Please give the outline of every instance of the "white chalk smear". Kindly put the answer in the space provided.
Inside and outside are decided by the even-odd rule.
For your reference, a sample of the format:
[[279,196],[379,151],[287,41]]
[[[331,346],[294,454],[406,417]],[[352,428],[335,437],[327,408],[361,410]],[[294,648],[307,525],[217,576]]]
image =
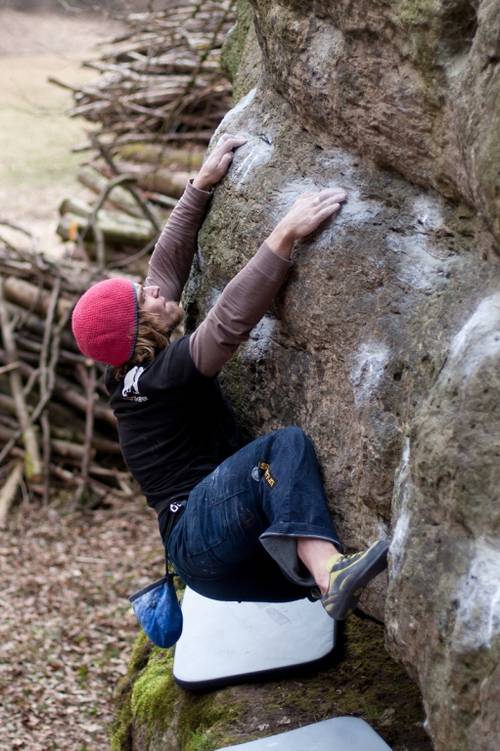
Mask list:
[[255,170],[265,165],[270,162],[274,151],[273,146],[262,138],[263,137],[251,136],[247,136],[248,142],[235,153],[233,165],[228,174],[229,179],[236,189],[241,189],[247,183],[249,178],[254,176]]
[[418,290],[425,292],[431,292],[447,284],[446,272],[457,261],[438,258],[432,254],[431,249],[436,249],[428,241],[427,236],[420,234],[416,234],[409,237],[404,237],[397,233],[387,235],[386,242],[388,249],[399,256],[399,262],[396,273],[400,280]]
[[500,293],[495,293],[481,301],[477,308],[451,342],[449,354],[449,366],[459,370],[466,379],[471,377],[486,359],[497,357],[500,353]]
[[458,600],[459,604],[452,639],[455,650],[466,652],[471,649],[491,648],[494,640],[500,633],[500,539],[480,537],[476,541],[468,572],[458,583],[455,593],[451,593],[451,597]]
[[428,195],[422,194],[415,199],[412,206],[412,213],[418,221],[425,229],[432,230],[437,230],[443,226],[444,221],[441,207],[436,199]]
[[[337,225],[349,224],[351,226],[358,226],[369,222],[378,215],[383,213],[384,207],[383,202],[378,202],[372,199],[361,198],[359,190],[351,186],[346,190],[347,196],[347,200],[343,203],[340,211],[337,216],[335,221]],[[342,177],[339,180],[325,187],[330,188],[342,185]]]
[[220,136],[230,128],[231,124],[252,102],[255,97],[256,92],[256,88],[254,88],[246,95],[230,110],[226,114],[218,126],[211,139],[211,144],[217,142]]
[[397,521],[394,529],[390,549],[393,575],[399,572],[402,563],[404,551],[406,547],[410,527],[411,515],[408,507],[411,491],[411,482],[409,462],[410,460],[410,442],[408,437],[406,437],[403,445],[403,449],[400,464],[395,474],[394,497],[394,506],[398,511]]
[[242,355],[245,359],[249,359],[253,361],[259,360],[265,357],[269,351],[271,344],[273,334],[276,328],[277,323],[276,319],[266,314],[252,330],[250,337],[242,349]]
[[340,189],[345,191],[347,195],[347,200],[343,202],[340,210],[334,216],[333,220],[329,225],[328,220],[322,226],[322,230],[315,239],[315,247],[321,248],[323,242],[327,242],[329,248],[331,244],[331,233],[336,231],[345,226],[350,230],[356,227],[370,222],[384,210],[383,203],[370,199],[364,199],[360,197],[360,191],[351,185],[350,180],[339,175],[331,179],[320,184],[309,178],[305,178],[290,180],[281,187],[276,207],[276,216],[281,216],[288,211],[296,200],[305,192],[317,192],[328,189]]
[[355,403],[359,407],[369,400],[376,390],[381,379],[385,368],[389,359],[390,351],[388,347],[382,342],[371,341],[362,343],[354,356],[354,360],[350,375],[350,379],[354,392]]

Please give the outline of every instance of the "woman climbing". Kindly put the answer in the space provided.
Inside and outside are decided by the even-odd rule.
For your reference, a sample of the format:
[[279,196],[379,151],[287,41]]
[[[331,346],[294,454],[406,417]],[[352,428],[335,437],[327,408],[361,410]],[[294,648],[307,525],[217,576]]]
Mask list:
[[183,318],[179,302],[189,271],[213,186],[228,172],[235,150],[247,141],[223,135],[194,180],[190,181],[161,234],[150,261],[148,277],[141,286],[119,277],[94,284],[79,300],[73,312],[72,326],[79,348],[86,355],[109,365],[105,382],[110,393],[124,459],[159,518],[160,533],[177,572],[192,589],[208,597],[225,600],[284,601],[303,597],[320,598],[326,610],[334,619],[343,619],[356,602],[360,590],[386,566],[387,542],[378,541],[365,551],[345,557],[330,517],[314,447],[301,428],[289,427],[268,433],[242,447],[232,415],[218,386],[217,374],[262,317],[288,274],[294,242],[309,235],[324,221],[338,212],[347,195],[340,188],[302,194],[247,264],[226,287],[215,304],[194,332],[171,342],[170,334]]

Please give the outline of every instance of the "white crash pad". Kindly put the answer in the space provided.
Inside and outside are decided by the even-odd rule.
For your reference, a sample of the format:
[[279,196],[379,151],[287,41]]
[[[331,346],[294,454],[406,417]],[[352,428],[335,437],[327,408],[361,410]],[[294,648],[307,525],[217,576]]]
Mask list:
[[361,719],[350,717],[339,717],[326,720],[297,729],[258,740],[219,749],[219,751],[351,751],[392,751],[385,742],[373,729],[370,725]]
[[314,663],[327,656],[335,646],[336,623],[325,612],[320,602],[311,602],[306,599],[282,603],[226,602],[209,599],[186,587],[182,605],[183,617],[183,633],[175,648],[173,674],[175,679],[182,687],[195,690],[233,683],[258,675],[268,674]]

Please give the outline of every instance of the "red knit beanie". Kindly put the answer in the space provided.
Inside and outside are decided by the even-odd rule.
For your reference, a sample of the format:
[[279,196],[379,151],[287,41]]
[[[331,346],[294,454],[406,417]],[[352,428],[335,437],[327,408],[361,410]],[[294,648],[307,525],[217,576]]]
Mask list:
[[116,367],[125,363],[132,355],[136,344],[138,325],[138,306],[136,290],[132,282],[123,278],[114,278],[99,282],[88,289],[77,302],[72,315],[72,329],[79,348],[83,354],[94,359]]

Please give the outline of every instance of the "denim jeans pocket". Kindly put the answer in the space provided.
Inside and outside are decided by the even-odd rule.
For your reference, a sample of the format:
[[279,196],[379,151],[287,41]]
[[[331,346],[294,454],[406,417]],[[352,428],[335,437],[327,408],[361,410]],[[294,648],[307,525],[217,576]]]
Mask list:
[[178,571],[180,575],[184,574],[188,578],[202,580],[220,578],[228,575],[229,571],[227,564],[217,556],[217,549],[223,547],[223,541],[217,546],[213,546],[203,551],[195,553],[191,551],[186,554],[184,560],[177,562]]
[[226,540],[228,532],[228,521],[224,504],[214,506],[211,501],[210,485],[201,485],[195,487],[189,497],[182,521],[185,549],[190,556],[203,554],[213,548],[218,546]]

